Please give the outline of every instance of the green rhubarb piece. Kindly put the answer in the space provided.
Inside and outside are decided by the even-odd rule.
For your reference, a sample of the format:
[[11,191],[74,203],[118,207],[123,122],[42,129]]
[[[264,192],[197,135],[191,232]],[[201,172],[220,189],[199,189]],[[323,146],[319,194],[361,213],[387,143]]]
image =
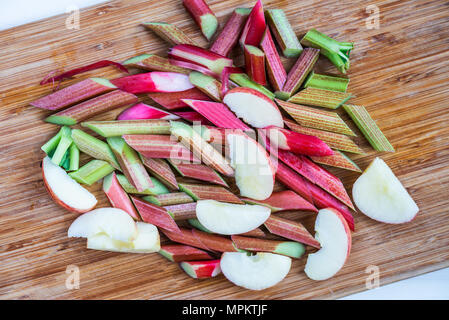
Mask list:
[[277,245],[275,250],[272,252],[279,254],[295,258],[300,258],[305,252],[305,246],[302,244],[298,242],[290,241],[283,241]]
[[170,192],[167,187],[155,178],[154,177],[150,177],[151,180],[154,186],[154,187],[149,188],[140,192],[132,185],[126,177],[125,175],[121,174],[117,174],[116,176],[120,184],[124,190],[126,192],[131,194],[150,195],[158,195],[165,194]]
[[247,74],[241,73],[233,73],[229,76],[230,80],[242,87],[246,87],[254,89],[264,94],[269,98],[273,100],[275,98],[275,94],[263,86],[253,81],[249,78]]
[[170,134],[170,123],[165,120],[112,120],[110,121],[90,121],[81,123],[82,127],[86,127],[102,136],[107,138],[112,137],[121,136],[127,134]]
[[221,102],[221,96],[220,98],[221,88],[221,83],[217,80],[211,76],[205,75],[199,72],[194,71],[189,74],[189,79],[192,84],[201,91],[207,95],[211,98],[216,101]]
[[169,59],[153,54],[143,54],[126,60],[123,64],[128,66],[152,71],[173,72],[181,73],[185,74],[189,74],[191,70],[174,65],[170,63]]
[[188,219],[188,223],[194,227],[195,228],[201,231],[209,233],[214,233],[212,232],[201,224],[199,220],[195,218],[190,218],[192,219]]
[[[69,171],[70,167],[70,151],[69,153],[70,147],[69,150],[66,151],[61,161],[60,166],[61,166],[67,171]],[[73,145],[73,144],[74,143],[70,144]]]
[[123,63],[123,65],[133,65],[138,63],[148,58],[149,58],[154,55],[152,54],[143,54],[136,56],[126,60]]
[[44,144],[41,148],[50,158],[56,149],[61,138],[62,132],[62,127],[61,130],[54,136]]
[[288,58],[297,58],[302,53],[303,49],[286,16],[282,9],[267,9],[266,12],[266,17],[270,27],[279,45],[284,56]]
[[380,151],[395,152],[393,147],[374,121],[371,117],[368,112],[363,106],[349,105],[343,105],[343,107],[348,114],[366,138],[372,146],[376,151]]
[[328,156],[317,157],[313,156],[311,158],[312,160],[317,163],[348,170],[358,172],[362,172],[358,165],[342,152],[338,150],[333,150],[335,154]]
[[304,84],[304,88],[311,87],[322,89],[342,92],[346,92],[349,82],[349,78],[345,78],[332,76],[327,75],[317,74],[312,71]]
[[146,196],[142,198],[143,200],[154,204],[160,206],[166,206],[180,204],[195,202],[194,201],[187,193],[183,192],[172,192],[174,193],[169,193],[158,195],[153,196],[151,195]]
[[83,131],[78,129],[72,129],[72,138],[74,142],[80,151],[85,153],[91,156],[96,159],[107,161],[116,169],[121,170],[121,168],[114,154],[111,149],[107,143],[90,135]]
[[55,164],[60,166],[63,162],[63,158],[65,154],[68,150],[73,141],[71,137],[71,129],[68,127],[62,127],[61,130],[61,136],[57,146],[52,156],[51,161]]
[[161,22],[147,22],[142,25],[154,32],[163,39],[168,42],[174,45],[183,44],[198,45],[190,38],[179,28],[172,24]]
[[69,173],[69,176],[78,182],[83,184],[90,185],[106,176],[115,170],[108,162],[101,160],[92,160],[86,164],[79,169],[75,171]]
[[307,105],[327,108],[332,109],[336,109],[348,101],[352,96],[348,93],[308,87],[291,97],[288,101],[294,103],[302,105]]
[[69,152],[69,171],[74,171],[79,169],[79,163],[80,151],[74,142],[70,145]]
[[314,29],[310,29],[306,34],[301,41],[302,45],[309,47],[317,48],[321,50],[320,52],[325,56],[336,66],[338,70],[344,74],[346,73],[350,66],[349,56],[351,51],[353,48],[353,43],[349,42],[340,42],[331,38],[324,34]]

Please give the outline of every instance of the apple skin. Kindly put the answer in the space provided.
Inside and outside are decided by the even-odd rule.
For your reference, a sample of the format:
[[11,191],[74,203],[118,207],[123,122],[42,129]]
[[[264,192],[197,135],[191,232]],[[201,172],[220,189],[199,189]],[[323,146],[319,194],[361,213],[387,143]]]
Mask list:
[[43,161],[42,160],[41,168],[44,184],[46,190],[55,203],[69,211],[82,214],[87,212],[90,211],[95,208],[96,204],[96,202],[91,208],[85,209],[80,209],[74,208],[68,205],[59,199],[53,192],[49,186],[46,179],[44,169]]

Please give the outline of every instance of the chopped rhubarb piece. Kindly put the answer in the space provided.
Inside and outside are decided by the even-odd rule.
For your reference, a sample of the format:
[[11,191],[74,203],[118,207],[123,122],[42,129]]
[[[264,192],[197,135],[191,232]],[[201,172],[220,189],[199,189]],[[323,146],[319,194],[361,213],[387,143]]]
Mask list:
[[221,83],[221,87],[220,98],[222,99],[228,90],[229,86],[229,79],[232,74],[243,74],[243,72],[240,68],[234,67],[225,67],[222,72],[220,78]]
[[261,0],[258,0],[256,4],[251,11],[249,15],[245,25],[242,31],[242,34],[239,41],[242,47],[247,44],[254,46],[259,46],[260,42],[266,27],[264,12],[263,6]]
[[319,157],[311,157],[311,159],[315,162],[320,164],[324,164],[328,166],[336,167],[352,171],[358,172],[362,172],[360,168],[348,157],[343,153],[337,150],[335,150],[333,155],[329,156]]
[[111,137],[120,136],[128,134],[134,135],[143,134],[161,134],[166,135],[170,134],[170,122],[166,120],[113,120],[111,121],[94,121],[84,122],[80,124],[84,127],[86,127],[104,137]]
[[264,238],[266,236],[265,232],[261,229],[259,227],[248,232],[241,234],[240,235],[240,236],[244,236],[260,238]]
[[146,196],[141,199],[159,206],[166,206],[178,204],[189,203],[194,202],[194,201],[187,193],[183,192],[172,192],[174,193],[170,193],[153,196]]
[[226,105],[217,102],[203,101],[197,100],[183,99],[182,101],[188,105],[193,109],[202,115],[216,126],[221,128],[238,129],[246,130],[251,129],[246,125],[233,114]]
[[350,80],[349,78],[345,78],[327,75],[317,74],[312,71],[309,75],[307,79],[304,84],[304,88],[311,87],[322,89],[342,92],[346,92]]
[[209,230],[201,224],[201,222],[196,218],[192,218],[194,219],[188,219],[188,223],[195,228],[201,231],[209,233],[213,233],[213,232]]
[[117,137],[111,137],[106,139],[108,143],[115,155],[121,167],[123,172],[127,178],[136,188],[140,192],[150,188],[154,187],[153,183],[143,165],[137,153],[127,144],[123,138]]
[[186,9],[190,14],[196,23],[200,28],[202,33],[206,38],[209,41],[215,33],[218,27],[218,21],[215,15],[207,4],[204,0],[183,0],[183,4]]
[[170,192],[164,184],[163,184],[155,178],[151,176],[151,182],[153,183],[154,187],[149,188],[140,192],[133,186],[126,177],[125,175],[121,174],[117,174],[117,179],[124,190],[129,194],[150,195],[157,195],[166,194]]
[[181,44],[187,44],[196,45],[196,43],[190,38],[179,28],[172,24],[167,23],[151,22],[146,23],[142,25],[154,32],[163,39],[170,43],[174,45]]
[[217,74],[206,67],[192,62],[174,59],[172,57],[169,61],[171,65],[194,71],[199,72],[205,75],[211,76],[213,77],[217,77]]
[[127,92],[132,93],[170,92],[175,92],[184,91],[193,88],[193,86],[190,82],[187,75],[179,73],[169,72],[160,72],[154,71],[152,72],[133,75],[111,80],[112,83],[120,89]]
[[305,250],[304,245],[298,242],[288,241],[280,241],[264,239],[253,238],[244,236],[234,235],[231,238],[236,247],[240,249],[257,252],[269,252],[283,255],[288,256],[294,258],[300,258],[304,254]]
[[274,43],[270,31],[268,27],[267,27],[264,33],[261,41],[260,46],[264,53],[266,58],[266,63],[268,78],[271,85],[276,91],[282,90],[284,84],[287,78],[287,74],[285,69],[282,63]]
[[169,231],[176,232],[180,232],[180,230],[176,223],[169,213],[163,208],[149,203],[138,198],[133,196],[130,196],[133,202],[143,221],[154,225]]
[[240,86],[241,87],[247,87],[256,90],[260,92],[272,100],[275,98],[275,94],[263,86],[251,80],[246,74],[242,73],[234,73],[229,76],[230,80],[234,82]]
[[263,85],[267,84],[266,80],[265,65],[265,55],[263,51],[258,48],[254,46],[248,45],[244,45],[244,51],[246,72],[253,81],[259,84]]
[[294,65],[290,70],[287,76],[287,78],[282,90],[276,92],[276,97],[285,100],[289,99],[300,87],[305,80],[307,76],[312,70],[319,56],[319,50],[312,48],[305,48]]
[[211,51],[219,54],[227,57],[229,53],[232,49],[237,43],[240,35],[243,29],[249,15],[252,9],[246,8],[236,8],[233,12],[223,29],[217,37],[214,42],[210,48]]
[[301,176],[284,164],[278,161],[277,167],[276,178],[281,182],[305,199],[309,202],[315,204],[313,197],[309,188],[309,182]]
[[189,161],[198,161],[188,149],[170,136],[166,135],[123,135],[123,139],[135,150],[137,151],[146,158],[171,159]]
[[314,136],[303,134],[285,129],[280,128],[272,126],[270,126],[265,129],[260,129],[265,131],[267,136],[268,136],[273,147],[277,147],[278,149],[290,151],[294,153],[312,156],[324,156],[331,155],[334,153],[328,145],[318,138]]
[[77,146],[73,143],[72,143],[69,148],[69,160],[70,162],[68,171],[74,171],[79,169],[79,163],[80,151]]
[[188,203],[178,204],[166,206],[163,207],[173,218],[175,221],[182,220],[186,220],[194,218],[196,218],[196,204],[197,203],[193,202],[192,203]]
[[328,108],[332,109],[336,109],[342,105],[351,98],[351,94],[348,93],[308,87],[291,97],[288,101],[294,103]]
[[153,54],[141,54],[143,55],[136,56],[127,60],[123,62],[124,65],[149,71],[174,72],[178,73],[189,74],[191,70],[180,67],[174,65],[170,63],[169,59]]
[[165,235],[172,241],[183,244],[206,250],[210,250],[194,235],[193,234],[191,229],[183,228],[178,228],[181,230],[177,231],[174,231],[174,232],[164,229],[161,230],[164,235]]
[[174,262],[191,261],[213,259],[213,257],[207,252],[190,246],[174,244],[175,245],[165,245],[161,246],[159,253],[170,261]]
[[[227,136],[231,134],[243,134],[243,131],[239,129],[231,129],[219,128],[208,126],[201,126],[201,136],[208,142],[215,145],[226,145],[227,141]],[[252,129],[244,132],[249,133],[253,132],[253,130]]]
[[105,177],[103,181],[103,190],[112,206],[116,208],[121,209],[128,213],[134,220],[141,220],[140,217],[130,199],[128,195],[123,189],[117,179],[116,175],[113,171],[112,173]]
[[221,273],[220,264],[220,259],[215,260],[197,261],[185,261],[180,263],[181,269],[185,271],[191,278],[198,279],[209,278],[214,277]]
[[284,56],[288,58],[297,58],[302,53],[303,49],[286,16],[282,9],[267,9],[266,14],[267,20],[270,27],[273,32],[277,42]]
[[124,72],[129,73],[127,69],[121,64],[113,61],[107,60],[102,60],[95,63],[85,66],[70,70],[56,76],[49,77],[45,77],[39,84],[43,85],[50,82],[61,81],[67,78],[70,78],[78,74],[112,65]]
[[72,138],[71,137],[71,130],[69,127],[63,126],[60,131],[61,134],[56,147],[52,153],[51,154],[51,161],[56,165],[62,166],[67,158],[67,152],[73,142]]
[[284,119],[284,123],[292,130],[296,132],[317,137],[326,143],[331,148],[349,152],[359,154],[364,154],[364,151],[348,136],[336,133],[310,128],[305,127],[290,120]]
[[318,129],[333,132],[344,134],[346,135],[355,136],[354,132],[350,129],[337,113],[329,111],[321,110],[314,108],[300,105],[276,99],[277,104],[289,114],[301,125],[306,127]]
[[117,89],[109,80],[100,78],[90,78],[74,84],[43,97],[30,103],[34,107],[50,110],[59,110],[65,107],[81,102],[99,95]]
[[290,220],[276,216],[271,215],[265,223],[265,227],[269,230],[269,232],[282,237],[303,243],[316,248],[320,248],[320,244],[307,230],[300,222]]
[[[218,101],[216,102],[221,102],[221,94],[220,96],[222,84],[217,80],[213,77],[203,74],[199,72],[194,71],[189,74],[189,79],[192,84],[213,100]],[[203,100],[205,99],[192,98],[187,96],[183,99]]]
[[208,125],[212,125],[212,123],[206,118],[202,115],[196,111],[185,111],[181,112],[174,112],[175,114],[176,115],[185,120],[194,124]]
[[171,130],[172,134],[178,138],[186,147],[190,149],[197,158],[201,159],[202,162],[207,165],[214,169],[220,173],[227,176],[231,176],[235,173],[229,162],[213,147],[204,140],[199,133],[196,132],[192,127],[180,122],[171,121]]
[[200,231],[196,229],[192,229],[192,233],[204,246],[208,248],[208,250],[220,252],[236,252],[238,251],[231,240],[226,237],[208,233]]
[[184,191],[196,201],[200,200],[204,200],[213,199],[220,202],[224,202],[240,204],[244,204],[244,202],[231,192],[223,187],[214,185],[207,185],[184,183],[180,183],[179,186],[181,191]]
[[172,165],[182,176],[212,183],[224,186],[225,187],[229,187],[227,183],[223,179],[216,171],[203,164],[181,163],[174,163],[173,161]]
[[307,201],[303,198],[294,192],[290,190],[287,190],[274,193],[266,200],[257,200],[246,198],[241,199],[246,203],[253,204],[262,205],[268,207],[273,212],[277,212],[289,210],[302,210],[309,211],[318,212],[314,205]]
[[215,53],[206,49],[191,45],[177,45],[170,49],[169,56],[171,59],[183,61],[199,65],[207,68],[211,71],[218,75],[220,74],[224,67],[234,65],[232,60],[221,55]]
[[64,130],[70,130],[70,128],[63,126],[58,132],[58,133],[45,143],[41,148],[42,152],[43,151],[50,157],[52,156],[59,143]]
[[179,188],[177,183],[176,178],[168,163],[163,159],[156,159],[148,158],[141,156],[141,160],[143,164],[150,172],[154,176],[167,186],[169,188],[173,190],[178,190]]
[[84,184],[91,185],[97,181],[103,178],[109,174],[114,171],[114,167],[111,166],[108,162],[101,160],[92,160],[86,164],[79,169],[75,171],[69,173],[69,176],[78,182]]
[[196,88],[193,88],[188,90],[179,92],[167,93],[152,93],[148,95],[151,99],[165,108],[171,110],[183,108],[188,107],[181,99],[207,100],[209,100],[209,97],[201,91]]
[[120,90],[116,90],[91,99],[73,106],[52,115],[46,118],[45,121],[52,123],[64,125],[73,125],[84,120],[104,112],[135,103],[139,100],[135,95]]
[[117,118],[117,120],[132,120],[151,119],[155,119],[174,120],[179,119],[179,117],[168,112],[162,110],[158,108],[142,103],[139,103],[123,111]]

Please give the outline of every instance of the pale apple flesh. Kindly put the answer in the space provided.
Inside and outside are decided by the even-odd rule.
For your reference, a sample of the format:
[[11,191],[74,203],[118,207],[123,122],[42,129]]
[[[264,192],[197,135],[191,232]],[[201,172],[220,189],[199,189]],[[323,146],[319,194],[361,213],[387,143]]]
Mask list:
[[360,211],[369,217],[380,222],[395,224],[403,223],[411,221],[419,211],[418,207],[407,191],[385,162],[379,158],[375,158],[359,178],[355,181],[352,191],[354,201]]

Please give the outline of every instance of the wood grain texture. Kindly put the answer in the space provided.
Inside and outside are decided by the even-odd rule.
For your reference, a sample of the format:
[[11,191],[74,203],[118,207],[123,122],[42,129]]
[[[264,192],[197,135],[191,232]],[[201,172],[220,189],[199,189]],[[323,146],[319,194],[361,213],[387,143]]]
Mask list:
[[[447,1],[369,1],[380,8],[380,29],[366,30],[366,1],[264,1],[265,7],[284,9],[296,33],[301,36],[312,27],[340,40],[355,42],[355,49],[351,55],[349,92],[358,96],[350,101],[366,107],[397,151],[392,154],[376,154],[346,115],[341,114],[358,136],[356,140],[368,154],[350,156],[363,170],[376,155],[382,156],[407,188],[420,208],[420,213],[411,223],[400,225],[386,225],[371,220],[359,213],[355,214],[356,230],[353,235],[353,250],[345,267],[332,279],[319,282],[310,281],[303,272],[305,258],[295,262],[287,278],[275,287],[255,293],[235,286],[221,276],[208,280],[191,280],[175,264],[156,254],[122,254],[87,250],[85,240],[67,239],[67,229],[77,215],[65,211],[50,200],[43,185],[39,165],[43,155],[39,147],[58,130],[55,126],[42,121],[50,112],[31,107],[29,102],[50,92],[51,85],[39,86],[39,81],[53,69],[68,69],[102,59],[120,61],[144,52],[165,55],[169,46],[138,23],[145,21],[163,21],[175,24],[202,45],[206,44],[197,27],[182,7],[181,0],[137,1],[115,1],[81,10],[81,30],[66,30],[65,25],[66,14],[0,32],[0,168],[0,299],[301,299],[336,298],[365,289],[366,269],[370,264],[380,267],[380,285],[394,281],[449,266],[449,87],[449,6]],[[254,1],[238,1],[208,0],[209,5],[219,18],[221,27],[236,6],[250,6]],[[67,265],[77,265],[80,269],[80,289],[68,290],[65,286]],[[64,86],[93,75],[109,78],[120,75],[112,67],[88,73],[65,82]],[[312,232],[314,217],[310,214],[288,212],[281,215],[299,220]],[[330,168],[341,178],[349,191],[359,174]],[[315,71],[337,73],[329,62],[320,57]],[[108,205],[99,183],[90,188],[100,200],[99,207]],[[95,118],[108,119],[122,111],[117,110]],[[284,61],[289,67],[295,61]]]

